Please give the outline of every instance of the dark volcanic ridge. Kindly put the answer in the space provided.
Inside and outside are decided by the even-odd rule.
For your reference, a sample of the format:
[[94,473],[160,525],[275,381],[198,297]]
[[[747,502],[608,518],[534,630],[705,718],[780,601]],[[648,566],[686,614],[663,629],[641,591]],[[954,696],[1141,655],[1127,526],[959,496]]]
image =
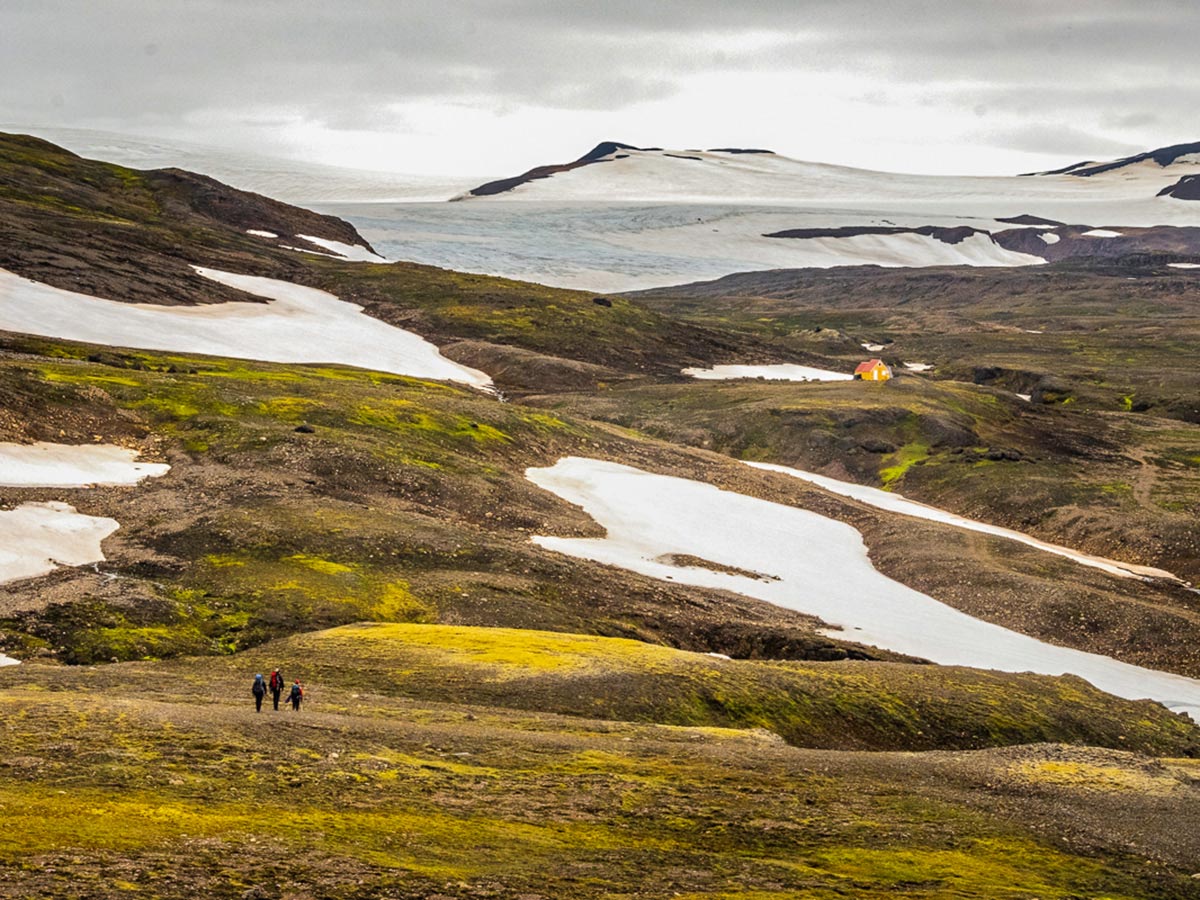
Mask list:
[[1157,196],[1167,196],[1181,200],[1200,200],[1200,175],[1188,175],[1173,184],[1166,187],[1159,191]]
[[[282,268],[301,267],[306,253],[297,253],[291,246],[310,248],[313,255],[326,252],[299,235],[307,235],[375,251],[350,223],[229,186],[207,176],[178,169],[138,170],[87,159],[34,136],[0,134],[0,268],[62,289],[131,302],[187,304],[248,300],[244,293],[198,279],[189,266],[193,262],[235,271],[269,256]],[[275,234],[274,238],[246,234],[250,229]],[[136,241],[131,240],[131,229],[141,227]]]
[[1200,153],[1200,142],[1173,145],[1148,151],[1109,162],[1082,161],[1058,169],[1031,173],[1022,173],[1022,177],[1065,174],[1082,177],[1087,177],[1119,169],[1131,165],[1151,160],[1164,167],[1172,164],[1182,156]]
[[810,239],[832,237],[838,238],[871,235],[915,234],[932,237],[944,243],[952,245],[957,244],[974,234],[991,235],[984,230],[968,226],[945,227],[937,226],[904,227],[896,226],[842,226],[844,227],[790,229],[762,235],[769,238]]
[[1008,224],[1022,225],[1027,226],[1064,226],[1066,223],[1030,214],[1022,214],[1017,216],[1007,217],[997,217],[996,221]]
[[[538,166],[516,176],[491,181],[470,190],[465,196],[489,196],[507,192],[521,185],[596,163],[606,162],[627,157],[619,151],[632,151],[644,153],[661,153],[665,156],[687,160],[701,160],[701,157],[669,152],[660,147],[640,147],[618,141],[602,141],[586,154],[571,162]],[[706,152],[710,153],[774,155],[774,151],[758,148],[746,148],[727,147],[710,149],[706,151],[694,150],[687,153]],[[464,199],[457,196],[454,200]]]
[[[1066,224],[1026,214],[997,220],[1001,222],[1028,226],[992,232],[970,226],[925,226],[913,227],[891,226],[854,226],[788,229],[762,235],[768,238],[797,239],[846,238],[864,235],[887,235],[914,234],[930,237],[949,245],[956,245],[976,234],[983,235],[1005,249],[1039,257],[1051,262],[1079,257],[1096,257],[1113,259],[1143,254],[1161,255],[1190,259],[1200,252],[1200,227],[1158,226],[1143,228],[1116,226],[1100,228],[1085,224]],[[1200,176],[1188,176],[1198,179],[1189,187],[1200,199]],[[1115,236],[1096,235],[1096,231],[1114,232]]]

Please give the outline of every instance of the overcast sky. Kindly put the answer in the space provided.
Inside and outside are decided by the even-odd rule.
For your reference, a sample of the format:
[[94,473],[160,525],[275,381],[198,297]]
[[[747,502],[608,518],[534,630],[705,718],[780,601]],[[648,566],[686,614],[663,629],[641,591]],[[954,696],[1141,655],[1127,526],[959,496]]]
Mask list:
[[252,0],[0,0],[0,123],[93,128],[204,143],[347,166],[417,173],[503,173],[577,157],[601,139],[671,147],[758,146],[803,159],[901,171],[986,174],[1018,172],[1200,139],[1200,4],[1193,0],[714,0]]

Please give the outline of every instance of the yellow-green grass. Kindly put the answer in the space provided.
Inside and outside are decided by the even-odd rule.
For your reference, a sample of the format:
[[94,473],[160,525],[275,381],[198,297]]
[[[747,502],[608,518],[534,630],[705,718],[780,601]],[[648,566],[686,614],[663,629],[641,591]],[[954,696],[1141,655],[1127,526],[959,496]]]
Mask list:
[[[124,680],[116,669],[25,672],[26,687],[0,689],[0,812],[0,897],[72,892],[67,886],[95,882],[89,897],[120,896],[131,884],[150,896],[170,896],[219,873],[215,896],[236,895],[263,881],[319,879],[352,870],[358,886],[337,896],[371,897],[399,887],[425,894],[489,889],[591,898],[633,893],[750,896],[953,898],[1182,897],[1187,873],[1108,846],[1080,849],[1056,839],[1066,825],[1043,810],[1026,824],[976,808],[981,784],[1009,790],[1022,783],[1007,755],[842,754],[794,749],[749,733],[619,723],[482,707],[473,710],[312,687],[312,705],[299,713],[254,713],[248,698],[199,703],[177,688],[173,664],[131,664]],[[183,884],[146,882],[142,873],[162,871],[165,860]],[[1137,768],[1126,754],[1111,754],[1109,768]],[[159,697],[147,696],[146,682],[156,674],[164,686]],[[345,707],[328,713],[320,705],[327,694]],[[88,683],[69,691],[59,674]],[[1134,810],[1149,802],[1134,794]]]
[[[817,663],[721,659],[628,639],[516,629],[405,623],[363,623],[283,639],[220,665],[223,671],[252,664],[262,670],[280,664],[306,671],[309,679],[347,690],[373,691],[395,696],[689,726],[713,726],[768,730],[799,746],[889,748],[979,747],[1042,741],[1078,742],[1159,753],[1200,754],[1200,729],[1155,703],[1121,701],[1097,691],[1081,679],[1002,673],[955,667],[852,661]],[[210,664],[179,663],[189,672]]]

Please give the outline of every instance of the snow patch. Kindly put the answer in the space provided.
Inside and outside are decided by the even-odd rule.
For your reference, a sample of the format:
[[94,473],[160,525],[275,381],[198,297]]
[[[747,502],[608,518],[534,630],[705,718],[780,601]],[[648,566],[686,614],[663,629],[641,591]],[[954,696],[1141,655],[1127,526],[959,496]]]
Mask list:
[[864,349],[870,352],[878,352],[884,350],[884,345],[876,343],[863,343],[859,345]]
[[901,495],[871,487],[847,482],[789,467],[769,463],[747,462],[746,464],[759,469],[780,473],[815,484],[829,491],[891,512],[937,522],[1016,541],[1043,551],[1065,557],[1083,565],[1093,567],[1119,577],[1159,578],[1180,581],[1173,573],[1154,568],[1116,561],[1083,553],[1066,547],[1045,542],[1023,533],[960,516],[940,509],[907,499]]
[[1112,238],[1122,236],[1120,232],[1104,229],[1093,229],[1082,233],[1082,236],[1085,236],[1101,238]]
[[343,301],[326,292],[268,278],[247,276],[194,267],[199,276],[269,299],[269,303],[225,303],[186,307],[123,303],[72,292],[25,279],[0,268],[0,329],[95,344],[201,354],[285,363],[333,363],[421,378],[455,381],[489,389],[492,381],[485,373],[455,363],[442,356],[435,345],[416,335],[363,314],[361,306]]
[[322,248],[344,259],[352,261],[375,262],[389,262],[386,259],[368,250],[364,247],[312,236],[300,234],[295,236]]
[[1028,402],[1032,402],[1032,394],[1017,393],[1014,395],[1022,400]]
[[275,239],[279,237],[278,235],[272,232],[258,229],[247,229],[246,233],[255,236],[259,236],[261,237]]
[[[1054,675],[1069,673],[1085,678],[1100,689],[1130,699],[1152,698],[1200,721],[1200,681],[1130,665],[1103,656],[1051,645],[969,616],[882,575],[872,565],[859,532],[851,526],[804,510],[726,491],[704,483],[655,474],[609,462],[569,456],[546,468],[530,468],[525,475],[535,484],[584,509],[608,532],[605,538],[534,537],[534,542],[545,549],[626,569],[660,579],[738,593],[813,615],[846,630],[831,634],[933,660],[939,663]],[[779,573],[780,580],[768,582],[705,568],[667,565],[655,560],[665,555],[689,555],[731,568]]]
[[920,363],[912,362],[905,362],[903,367],[915,372],[925,372],[933,369],[935,367],[931,364]]
[[1059,235],[1052,233],[1043,233],[1038,235],[1039,238],[1048,245],[1052,245],[1058,243],[1061,239]]
[[[61,501],[25,503],[12,510],[0,511],[0,532],[4,537],[0,552],[0,583],[46,574],[61,566],[71,566],[104,561],[100,543],[120,526],[116,520],[79,514],[73,507]],[[0,487],[90,487],[98,485],[130,485],[150,477],[160,477],[170,469],[166,464],[134,462],[138,452],[111,445],[65,445],[40,442],[30,445],[0,443]],[[0,666],[15,665],[20,662],[0,653]]]
[[170,468],[168,464],[136,462],[137,451],[110,445],[68,445],[40,442],[31,444],[0,443],[0,487],[85,487],[99,485],[130,485],[150,477],[162,477]]
[[1200,269],[1200,263],[1174,262],[1176,263],[1167,263],[1168,267],[1183,269]]
[[72,506],[60,501],[25,503],[12,510],[0,511],[0,533],[4,533],[4,542],[0,550],[0,583],[46,574],[61,566],[75,566],[105,560],[100,546],[102,541],[120,527],[116,520],[79,514]]
[[682,370],[682,374],[701,380],[727,380],[749,378],[761,378],[769,380],[803,381],[830,381],[853,380],[852,375],[795,364],[778,364],[774,365],[718,365],[707,369],[689,368]]
[[334,259],[344,259],[336,254],[319,251],[311,248],[291,246],[293,245],[280,245],[283,249]]

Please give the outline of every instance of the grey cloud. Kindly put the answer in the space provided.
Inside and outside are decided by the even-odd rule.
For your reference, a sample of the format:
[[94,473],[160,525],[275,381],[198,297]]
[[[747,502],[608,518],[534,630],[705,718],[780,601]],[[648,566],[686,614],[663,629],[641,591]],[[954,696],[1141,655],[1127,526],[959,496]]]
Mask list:
[[[1194,51],[1200,11],[1190,0],[1102,0],[1064,5],[1038,0],[972,4],[956,0],[862,0],[851,4],[816,0],[759,0],[741,5],[723,0],[585,0],[461,0],[454,2],[367,0],[343,5],[307,0],[178,0],[6,0],[0,15],[0,119],[50,124],[176,124],[215,109],[259,120],[274,108],[351,131],[404,126],[387,108],[414,99],[435,99],[510,108],[524,105],[614,111],[637,101],[664,99],[696,72],[770,70],[800,85],[809,74],[872,74],[882,94],[907,87],[928,90],[930,100],[969,117],[1003,112],[1038,122],[1065,115],[1082,130],[1164,128],[1177,119],[1188,84],[1200,84],[1200,55]],[[778,38],[758,47],[739,38],[757,33]]]
[[1131,155],[1147,148],[1134,144],[1111,140],[1095,133],[1051,120],[1046,120],[1010,128],[982,129],[977,132],[980,144],[1033,153],[1056,154],[1064,156],[1064,162]]

